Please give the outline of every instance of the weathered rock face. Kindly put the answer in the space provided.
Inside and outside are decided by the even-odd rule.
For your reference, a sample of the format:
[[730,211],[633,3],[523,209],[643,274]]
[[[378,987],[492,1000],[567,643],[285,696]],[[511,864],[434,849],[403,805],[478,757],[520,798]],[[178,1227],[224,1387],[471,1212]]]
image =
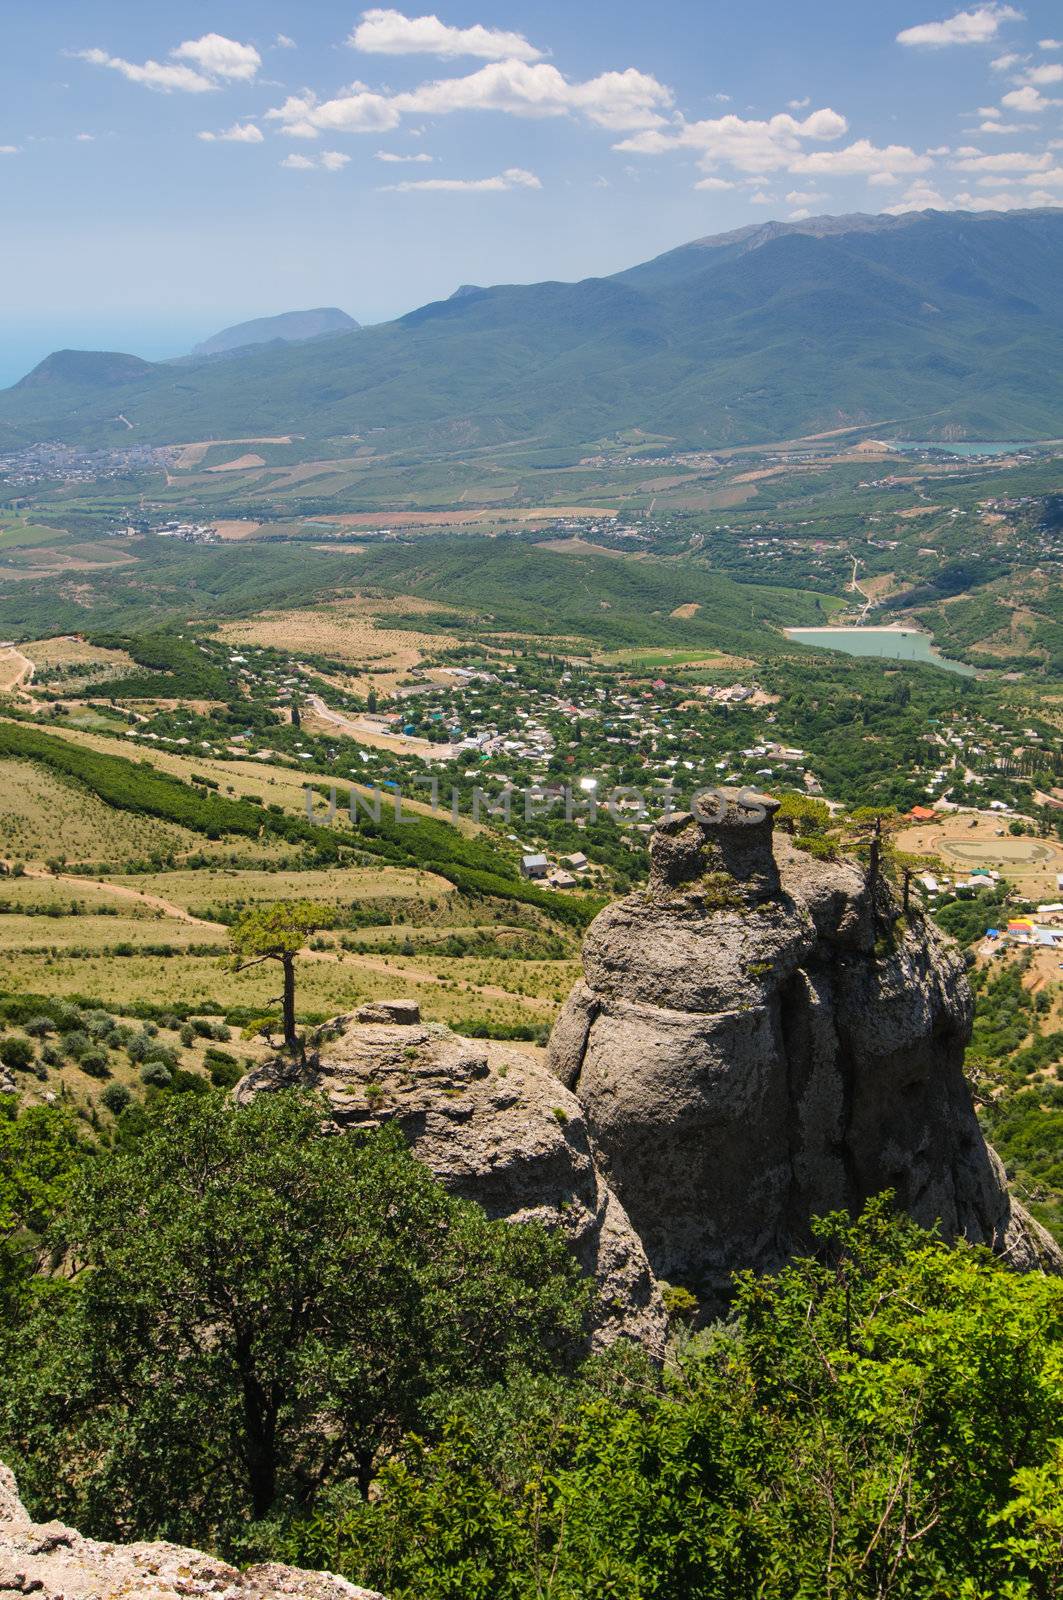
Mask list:
[[731,801],[714,824],[677,816],[655,833],[649,887],[605,909],[590,927],[584,946],[584,981],[573,990],[551,1037],[550,1065],[582,1106],[598,1166],[631,1219],[657,1276],[691,1287],[708,1304],[720,1303],[735,1269],[772,1270],[809,1243],[810,1216],[860,1204],[886,1187],[919,1223],[989,1246],[1020,1268],[1063,1265],[1057,1246],[1009,1196],[999,1161],[982,1139],[961,1070],[973,1012],[960,953],[920,916],[903,917],[884,884],[869,893],[863,872],[851,864],[821,862],[772,839],[773,801],[764,800],[759,816]]
[[20,1501],[14,1476],[0,1463],[0,1600],[33,1595],[39,1600],[107,1600],[118,1595],[133,1600],[269,1600],[381,1600],[382,1596],[329,1573],[306,1571],[270,1563],[241,1572],[214,1557],[165,1542],[118,1545],[90,1540],[57,1522],[35,1524]]
[[604,1345],[619,1336],[633,1337],[653,1349],[662,1349],[667,1325],[662,1303],[641,1242],[596,1167],[581,1106],[540,1060],[494,1043],[464,1039],[443,1026],[407,1020],[418,1013],[407,1003],[379,1002],[355,1015],[337,1018],[303,1068],[273,1062],[251,1072],[234,1091],[241,1102],[259,1092],[296,1083],[327,1095],[338,1130],[396,1121],[409,1139],[412,1151],[452,1192],[479,1203],[491,1218],[538,1222],[564,1231],[583,1267],[597,1279],[599,1292],[594,1341]]

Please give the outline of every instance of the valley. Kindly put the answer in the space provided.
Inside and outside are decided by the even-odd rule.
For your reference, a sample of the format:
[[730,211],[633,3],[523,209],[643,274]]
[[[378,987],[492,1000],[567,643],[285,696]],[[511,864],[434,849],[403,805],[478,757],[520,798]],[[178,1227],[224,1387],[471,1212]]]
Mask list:
[[[1058,374],[1063,213],[1048,209],[776,223],[696,242],[610,278],[471,290],[372,328],[328,310],[235,325],[176,362],[60,350],[0,397],[0,1304],[16,1333],[0,1434],[31,1508],[72,1515],[126,1572],[131,1537],[190,1541],[313,1596],[338,1573],[387,1587],[389,1600],[753,1594],[810,1497],[831,1507],[812,1583],[840,1599],[931,1592],[863,1577],[928,1423],[908,1384],[915,1349],[943,1397],[930,1477],[961,1485],[983,1418],[1044,1411],[1063,1239],[1063,401]],[[673,1513],[682,1521],[661,1587],[610,1555],[615,1530]],[[860,1479],[860,1536],[836,1556],[833,1530]],[[582,1497],[616,1480],[621,1498],[586,1534]],[[938,1523],[927,1503],[896,1538],[899,1563]],[[675,1549],[703,1541],[697,1564],[725,1587],[694,1586]],[[30,1525],[0,1477],[0,1520]],[[828,1437],[837,1480],[809,1475]],[[1008,1344],[1000,1392],[983,1354]]]

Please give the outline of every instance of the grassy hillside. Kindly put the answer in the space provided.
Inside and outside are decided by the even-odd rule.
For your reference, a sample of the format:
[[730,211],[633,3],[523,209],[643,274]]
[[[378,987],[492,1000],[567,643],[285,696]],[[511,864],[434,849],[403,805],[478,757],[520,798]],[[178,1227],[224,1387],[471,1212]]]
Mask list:
[[586,441],[634,425],[696,444],[771,439],[867,420],[931,438],[952,427],[976,437],[1045,437],[1063,433],[1063,390],[1057,377],[1063,353],[1063,213],[1045,212],[982,218],[928,214],[897,228],[891,219],[856,219],[824,236],[776,227],[719,248],[672,252],[671,265],[573,284],[549,283],[478,290],[423,308],[393,323],[308,345],[262,349],[237,359],[183,367],[122,364],[124,358],[63,351],[0,397],[0,438],[118,439],[132,422],[138,439],[167,441],[294,432],[318,439],[362,433],[438,449],[519,438]]

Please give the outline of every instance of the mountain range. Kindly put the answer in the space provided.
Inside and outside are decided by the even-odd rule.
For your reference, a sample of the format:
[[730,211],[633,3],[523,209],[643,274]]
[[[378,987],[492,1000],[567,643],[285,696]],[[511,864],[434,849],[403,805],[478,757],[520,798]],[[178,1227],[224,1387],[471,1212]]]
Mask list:
[[1041,438],[1063,436],[1063,208],[1006,213],[937,213],[812,218],[798,223],[773,222],[695,241],[610,277],[485,288],[470,286],[386,324],[302,342],[261,342],[227,357],[161,365],[114,352],[57,351],[0,397],[0,445],[39,440],[177,442],[255,433],[301,435],[314,442],[372,433],[384,446],[442,451],[510,441],[581,446],[634,427],[690,447],[767,441],[866,423],[906,437]]

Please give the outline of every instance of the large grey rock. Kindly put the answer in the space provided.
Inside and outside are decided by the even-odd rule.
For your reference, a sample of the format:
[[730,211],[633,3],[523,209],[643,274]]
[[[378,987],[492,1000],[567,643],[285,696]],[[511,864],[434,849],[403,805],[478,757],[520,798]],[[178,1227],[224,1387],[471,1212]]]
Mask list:
[[981,1135],[961,1069],[973,1013],[960,952],[920,915],[903,916],[885,884],[869,892],[863,872],[851,863],[822,863],[771,836],[772,801],[752,812],[732,799],[714,822],[675,816],[653,836],[649,887],[605,909],[587,931],[583,980],[572,992],[551,1035],[550,1066],[582,1105],[597,1163],[641,1238],[656,1276],[688,1285],[710,1306],[722,1304],[735,1269],[773,1270],[810,1243],[809,1218],[842,1207],[857,1209],[873,1194],[889,1187],[917,1222],[992,1248],[1021,1269],[1063,1267],[1057,1246],[1010,1196],[1000,1163]]
[[59,1522],[36,1524],[21,1503],[13,1474],[0,1462],[0,1600],[33,1595],[39,1600],[176,1600],[274,1600],[383,1600],[382,1596],[329,1573],[307,1571],[271,1563],[241,1571],[214,1557],[166,1542],[144,1542],[121,1545],[89,1540]]
[[534,1221],[564,1232],[583,1267],[598,1283],[593,1339],[599,1346],[627,1336],[658,1352],[664,1348],[666,1316],[643,1246],[597,1169],[582,1108],[540,1059],[494,1042],[468,1040],[437,1024],[362,1021],[366,1008],[356,1015],[336,1018],[302,1067],[276,1060],[250,1072],[233,1091],[241,1103],[256,1093],[297,1083],[326,1095],[339,1131],[396,1121],[409,1139],[412,1151],[451,1191],[481,1205],[489,1216],[517,1222]]

